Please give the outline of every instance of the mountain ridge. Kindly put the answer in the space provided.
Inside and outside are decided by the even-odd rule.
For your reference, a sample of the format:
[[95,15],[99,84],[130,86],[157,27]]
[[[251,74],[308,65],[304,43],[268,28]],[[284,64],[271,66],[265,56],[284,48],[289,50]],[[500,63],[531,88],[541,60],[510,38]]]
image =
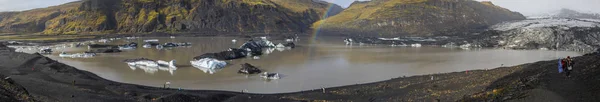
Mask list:
[[[0,13],[0,33],[30,33],[53,34],[118,33],[137,33],[160,32],[172,33],[185,32],[236,32],[240,33],[249,32],[259,32],[263,33],[280,32],[304,32],[310,29],[309,26],[314,22],[318,20],[323,19],[324,15],[335,15],[336,12],[328,12],[329,5],[335,5],[332,9],[340,11],[341,7],[334,4],[321,2],[301,0],[83,0],[46,8],[35,9],[19,12],[8,12]],[[289,5],[292,2],[299,5]],[[294,8],[305,8],[303,9],[292,9]]]
[[506,21],[517,20],[521,20],[526,19],[522,14],[497,6],[490,2],[479,2],[471,0],[373,0],[369,1],[357,1],[338,15],[314,23],[312,27],[321,29],[323,32],[332,33],[337,33],[362,34],[366,36],[388,36],[392,37],[399,36],[421,36],[458,34],[462,32],[467,32],[474,29],[482,29],[494,24]]

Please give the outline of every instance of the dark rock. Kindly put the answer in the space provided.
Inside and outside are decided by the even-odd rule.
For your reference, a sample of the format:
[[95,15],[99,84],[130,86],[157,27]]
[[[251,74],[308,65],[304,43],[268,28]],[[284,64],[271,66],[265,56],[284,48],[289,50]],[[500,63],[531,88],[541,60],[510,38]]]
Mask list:
[[156,42],[146,42],[143,44],[147,45],[156,46],[161,44],[157,42]]
[[177,47],[178,45],[174,43],[166,43],[162,46],[165,47]]
[[247,63],[243,64],[241,64],[241,68],[238,72],[238,73],[247,74],[257,74],[262,72],[262,71],[254,66],[251,65]]
[[199,56],[197,56],[192,59],[197,60],[198,60],[206,58],[213,58],[219,60],[226,59],[224,57],[220,56],[219,57],[217,53],[206,53],[204,54],[203,54]]
[[182,43],[176,43],[177,46],[191,46],[193,44],[186,42]]
[[24,87],[15,82],[12,78],[2,75],[0,75],[0,86],[1,84],[0,91],[0,101],[3,102],[35,102],[33,99]]
[[50,54],[54,51],[52,49],[46,48],[48,49],[43,49],[38,53],[45,54]]
[[121,62],[131,62],[144,61],[154,61],[154,60],[146,58],[139,58],[135,59],[126,59]]
[[260,44],[253,40],[250,40],[248,41],[241,46],[240,49],[244,50],[248,50],[249,49],[251,55],[262,55],[262,50],[263,46],[260,45]]
[[87,48],[118,48],[118,45],[108,45],[96,44],[92,44],[87,46],[89,47]]
[[111,49],[98,49],[85,52],[87,53],[114,53],[123,52],[121,50],[113,48],[109,48]]
[[138,46],[138,44],[134,42],[130,42],[132,43],[121,45],[119,45],[119,48],[137,48]]
[[287,47],[295,48],[296,46],[293,42],[289,42],[283,45]]
[[0,43],[0,52],[13,52],[16,50],[13,48],[11,48],[5,45]]
[[216,53],[207,53],[193,58],[196,60],[197,60],[205,58],[213,58],[219,60],[230,60],[235,59],[242,58],[247,56],[246,51],[241,49],[230,48],[228,51],[224,51]]
[[138,46],[138,43],[132,42],[128,44],[125,44],[125,46],[136,47]]

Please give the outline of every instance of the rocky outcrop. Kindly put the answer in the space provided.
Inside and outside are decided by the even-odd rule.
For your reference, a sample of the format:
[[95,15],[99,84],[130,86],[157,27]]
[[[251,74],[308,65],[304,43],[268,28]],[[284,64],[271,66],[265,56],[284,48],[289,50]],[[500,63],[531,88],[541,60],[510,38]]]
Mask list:
[[2,75],[0,75],[0,101],[5,102],[18,102],[16,101],[25,102],[36,102],[29,94],[26,89],[19,85],[13,80],[9,77]]
[[443,35],[455,35],[474,30],[481,30],[486,28],[491,25],[506,21],[517,20],[522,20],[526,18],[519,13],[508,10],[495,5],[490,2],[479,2],[471,0],[372,0],[370,1],[356,1],[349,7],[339,14],[321,21],[314,23],[312,27],[316,29],[320,29],[325,34],[362,34],[366,36],[396,37],[401,36],[420,36]]
[[57,6],[20,12],[16,12],[0,13],[0,33],[24,33],[63,34],[100,33],[134,33],[157,32],[175,33],[180,32],[196,32],[200,33],[223,32],[236,33],[253,32],[264,33],[287,32],[304,32],[310,29],[311,24],[327,16],[337,14],[334,12],[327,12],[330,6],[339,11],[340,7],[332,4],[319,1],[303,0],[82,0]]

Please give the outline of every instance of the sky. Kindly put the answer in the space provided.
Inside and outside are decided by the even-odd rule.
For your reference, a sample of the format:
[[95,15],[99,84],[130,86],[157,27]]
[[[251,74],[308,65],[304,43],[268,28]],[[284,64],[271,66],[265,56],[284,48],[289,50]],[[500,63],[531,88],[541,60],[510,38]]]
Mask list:
[[36,8],[42,8],[51,6],[58,5],[74,1],[77,1],[75,0],[0,0],[0,12],[11,11],[19,11],[28,10]]
[[[495,4],[502,7],[510,9],[510,10],[519,12],[525,15],[537,15],[551,12],[560,10],[562,8],[567,8],[579,11],[586,12],[600,13],[600,0],[476,0],[479,1],[491,1]],[[19,11],[45,7],[71,2],[77,0],[0,0],[0,12],[7,11]],[[322,0],[335,3],[345,8],[349,6],[353,2],[357,0]],[[366,1],[364,0],[359,0],[360,1]]]
[[476,0],[479,1],[492,1],[495,5],[510,9],[510,10],[519,12],[527,16],[533,15],[537,15],[550,12],[555,12],[563,8],[566,8],[582,12],[591,13],[600,13],[600,0]]

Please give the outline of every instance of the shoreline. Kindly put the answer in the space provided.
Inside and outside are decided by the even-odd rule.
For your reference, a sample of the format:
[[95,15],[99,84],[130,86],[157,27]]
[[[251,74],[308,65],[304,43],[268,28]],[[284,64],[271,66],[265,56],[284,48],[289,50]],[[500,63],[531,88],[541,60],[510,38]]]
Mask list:
[[[31,97],[37,101],[88,101],[92,100],[113,101],[202,101],[258,101],[263,102],[278,101],[318,101],[322,100],[331,101],[422,101],[449,100],[453,101],[466,100],[494,100],[498,97],[505,97],[515,95],[510,93],[522,93],[527,91],[517,91],[509,93],[493,93],[494,97],[466,97],[469,96],[490,96],[488,91],[492,91],[496,90],[495,86],[506,86],[514,83],[497,83],[497,81],[507,80],[506,77],[523,76],[527,75],[513,75],[516,73],[524,71],[524,69],[533,69],[531,65],[542,64],[554,65],[556,61],[541,61],[519,65],[511,67],[502,67],[486,70],[474,70],[436,74],[420,75],[405,77],[392,78],[388,80],[357,84],[332,87],[325,88],[325,93],[320,89],[307,90],[295,92],[266,94],[254,93],[244,93],[231,91],[209,90],[188,90],[166,89],[155,87],[117,82],[101,78],[95,74],[72,67],[56,61],[41,55],[16,52],[0,52],[0,75],[8,76],[10,80],[14,80],[17,85],[21,85]],[[598,55],[586,55],[577,57],[575,59],[590,58],[585,60],[596,60]],[[430,76],[434,76],[434,80],[430,80]],[[74,84],[70,85],[71,80],[75,81]],[[585,64],[594,64],[592,61]],[[521,79],[507,79],[510,80],[523,80]],[[590,100],[600,100],[592,98]]]
[[[13,35],[0,35],[0,43],[10,41],[15,41],[23,43],[17,45],[41,45],[39,46],[55,45],[60,43],[79,42],[95,40],[113,38],[136,37],[168,37],[172,36],[179,37],[248,37],[269,36],[278,38],[282,38],[286,36],[295,36],[296,34],[299,36],[311,36],[304,33],[275,33],[271,34],[259,33],[248,33],[244,34],[236,33],[227,33],[223,34],[219,33],[210,34],[182,33],[149,33],[145,34],[141,33],[137,34],[100,34],[78,35],[46,35],[32,34],[20,36],[17,36],[21,38],[26,37],[28,39],[11,40],[11,38],[5,38]],[[60,37],[67,37],[64,39],[58,39]],[[51,39],[55,37],[56,39]]]
[[[309,90],[287,93],[262,94],[252,93],[245,93],[229,91],[209,90],[188,90],[166,89],[141,85],[122,83],[117,82],[105,79],[102,78],[93,73],[77,69],[61,63],[56,62],[53,60],[43,56],[34,54],[28,54],[22,53],[14,52],[10,55],[23,56],[28,56],[34,58],[25,58],[29,61],[23,61],[23,65],[28,64],[35,64],[32,66],[38,66],[35,62],[42,62],[51,63],[53,64],[48,66],[60,66],[65,68],[64,70],[70,70],[73,72],[64,73],[60,73],[60,70],[47,70],[47,72],[42,71],[42,72],[31,71],[31,73],[23,72],[27,74],[36,73],[42,73],[42,75],[56,74],[57,72],[61,74],[74,74],[80,77],[75,77],[74,80],[79,80],[75,82],[94,80],[101,84],[106,84],[105,88],[106,87],[117,87],[116,90],[127,91],[159,91],[155,93],[175,93],[198,94],[204,93],[225,94],[237,96],[264,97],[268,98],[266,100],[276,99],[278,101],[292,101],[290,97],[295,97],[298,95],[320,93],[321,90]],[[429,76],[448,75],[462,74],[462,72],[454,72],[450,73],[435,74],[425,75],[420,75],[403,78],[393,78],[390,80],[378,81],[376,82],[342,86],[326,88],[326,90],[341,90],[350,88],[366,86],[370,86],[382,83],[407,80],[416,81],[429,78]],[[0,73],[5,74],[8,72],[5,70],[12,70],[9,68],[5,68],[8,66],[1,66],[2,69]],[[25,89],[32,90],[30,89],[39,90],[38,87],[32,87],[28,85],[24,85]],[[70,84],[59,81],[54,82],[50,81],[50,84]],[[19,80],[17,79],[16,82],[22,85],[25,83],[32,83],[30,82],[23,82],[23,80]],[[132,87],[136,87],[132,89],[121,89],[117,86]],[[34,77],[27,77],[23,79],[44,79],[46,78]],[[470,73],[479,73],[485,70],[475,70]],[[75,86],[84,86],[87,84],[81,85],[75,84]],[[98,85],[92,84],[93,87],[98,87]],[[39,92],[32,92],[35,94],[39,94]],[[101,89],[90,89],[93,90],[103,90]],[[509,68],[501,68],[504,69],[511,69]],[[82,75],[85,78],[80,78]],[[44,97],[46,95],[40,94]],[[19,69],[25,69],[23,68],[16,68]],[[139,92],[142,93],[148,93],[146,92]],[[48,100],[41,100],[44,101],[50,101]],[[1,60],[7,60],[6,58]],[[22,65],[17,67],[23,67]],[[43,90],[41,93],[45,93]],[[91,94],[90,92],[85,94]],[[14,80],[17,78],[12,78]],[[60,99],[56,101],[61,101]],[[53,71],[57,71],[53,73]],[[32,97],[36,97],[35,95]],[[51,97],[52,95],[48,95]],[[14,70],[15,68],[11,69]],[[299,100],[292,100],[297,101]]]

